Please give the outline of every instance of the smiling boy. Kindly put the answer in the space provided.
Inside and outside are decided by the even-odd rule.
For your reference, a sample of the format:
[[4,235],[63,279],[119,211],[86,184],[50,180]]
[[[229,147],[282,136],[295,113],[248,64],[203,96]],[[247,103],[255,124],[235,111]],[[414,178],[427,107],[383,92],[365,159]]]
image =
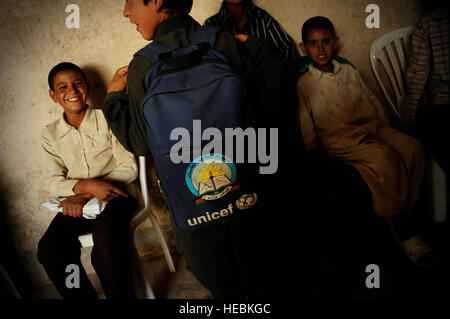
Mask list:
[[[83,71],[73,63],[64,62],[55,66],[50,72],[48,78],[50,98],[64,109],[61,118],[47,125],[42,132],[42,143],[45,159],[45,166],[48,172],[48,187],[53,196],[57,197],[61,196],[66,197],[59,205],[63,212],[56,215],[38,245],[38,259],[42,263],[50,278],[63,298],[96,298],[96,292],[86,275],[80,260],[80,243],[77,236],[92,231],[94,244],[91,256],[93,266],[102,284],[106,297],[111,298],[136,298],[132,282],[130,234],[129,223],[137,203],[136,199],[125,190],[125,186],[133,182],[137,176],[137,166],[134,156],[123,148],[109,129],[101,110],[95,110],[86,104],[88,96],[88,85]],[[96,219],[85,219],[82,215],[84,205],[93,197],[108,203]],[[65,283],[67,275],[66,267],[71,264],[76,264],[80,270],[80,288],[69,289]]]
[[409,218],[415,206],[424,172],[424,149],[419,141],[391,127],[380,120],[377,111],[383,109],[378,100],[362,80],[359,72],[350,65],[340,63],[333,59],[337,49],[339,41],[331,21],[324,17],[313,17],[305,22],[302,28],[302,38],[301,49],[311,57],[312,63],[307,73],[299,78],[297,83],[299,118],[300,125],[306,149],[312,151],[323,147],[330,156],[355,167],[368,185],[372,195],[372,202],[375,213],[386,218],[392,229],[394,235],[411,260],[418,265],[429,265],[432,261],[429,253],[431,250],[413,230]]

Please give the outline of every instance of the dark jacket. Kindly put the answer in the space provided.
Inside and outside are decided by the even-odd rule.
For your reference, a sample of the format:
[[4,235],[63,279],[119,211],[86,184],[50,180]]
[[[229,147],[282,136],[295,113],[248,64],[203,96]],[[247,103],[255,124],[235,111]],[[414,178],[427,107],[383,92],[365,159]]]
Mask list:
[[[268,297],[273,290],[270,286],[272,279],[268,273],[274,271],[265,257],[265,251],[271,251],[272,256],[271,260],[280,260],[275,256],[274,239],[278,237],[273,230],[273,214],[277,212],[266,205],[261,205],[264,209],[239,215],[224,223],[212,225],[196,231],[183,233],[174,227],[177,243],[177,250],[186,257],[187,267],[203,285],[209,289],[215,298],[243,298],[250,296]],[[257,108],[256,121],[257,127],[279,127],[276,118],[284,96],[286,74],[277,51],[273,50],[271,45],[251,37],[241,46],[230,33],[223,31],[218,34],[215,49],[226,56],[237,73],[244,79],[246,87],[246,106],[248,110]],[[126,149],[137,155],[149,155],[149,150],[144,121],[141,110],[141,104],[146,94],[144,83],[145,75],[153,65],[149,60],[141,56],[135,56],[128,67],[127,92],[117,92],[108,94],[102,109],[113,132]],[[187,46],[200,25],[188,15],[181,15],[162,22],[157,28],[154,39],[173,49]],[[279,186],[268,183],[266,188],[273,189]]]
[[[215,49],[225,55],[236,72],[242,76],[246,82],[247,102],[259,109],[258,127],[272,126],[268,119],[272,119],[283,98],[283,84],[285,80],[285,73],[278,54],[270,44],[251,37],[243,44],[239,45],[232,35],[224,31],[219,34],[216,42]],[[127,92],[113,92],[108,94],[103,105],[103,111],[112,131],[125,148],[136,155],[149,155],[150,153],[146,136],[145,124],[141,110],[141,104],[145,96],[144,77],[152,65],[151,61],[141,56],[135,56],[129,65],[127,84]],[[176,49],[189,45],[196,30],[200,25],[188,15],[181,15],[164,21],[159,25],[155,33],[154,40],[159,41],[171,49]]]

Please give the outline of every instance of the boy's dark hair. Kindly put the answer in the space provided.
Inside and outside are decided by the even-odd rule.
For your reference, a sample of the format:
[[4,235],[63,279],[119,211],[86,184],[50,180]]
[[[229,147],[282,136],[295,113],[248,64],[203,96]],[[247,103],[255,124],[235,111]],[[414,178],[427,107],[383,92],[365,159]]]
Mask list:
[[[190,12],[193,4],[193,0],[163,0],[163,4],[159,10],[168,9],[179,11],[182,11],[188,13]],[[148,5],[149,1],[155,1],[153,0],[143,0],[145,5]]]
[[301,32],[302,34],[302,41],[305,42],[307,41],[307,33],[313,29],[328,29],[331,33],[333,37],[335,36],[335,32],[334,27],[332,23],[328,18],[320,16],[316,16],[309,19],[303,24]]
[[74,71],[79,72],[82,76],[84,81],[87,83],[87,80],[85,75],[82,69],[76,65],[70,62],[61,62],[52,68],[48,76],[48,83],[51,90],[54,91],[54,85],[53,81],[56,74],[62,71]]

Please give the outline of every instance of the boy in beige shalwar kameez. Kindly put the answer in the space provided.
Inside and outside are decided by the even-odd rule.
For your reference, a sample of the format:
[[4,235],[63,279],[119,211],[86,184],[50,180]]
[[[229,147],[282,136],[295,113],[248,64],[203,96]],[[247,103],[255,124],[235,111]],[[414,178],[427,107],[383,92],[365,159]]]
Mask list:
[[308,20],[302,28],[303,43],[299,45],[305,53],[309,54],[313,62],[309,67],[309,71],[298,79],[297,85],[298,97],[299,121],[306,149],[310,151],[321,148],[325,149],[330,156],[355,167],[364,179],[371,191],[374,211],[377,215],[385,217],[392,227],[393,233],[412,261],[420,265],[426,263],[422,259],[431,249],[410,229],[408,217],[414,208],[422,181],[424,169],[424,149],[419,141],[389,126],[379,115],[377,111],[383,109],[379,101],[362,80],[358,71],[348,64],[342,64],[332,59],[337,48],[338,40],[334,33],[333,25],[327,18],[315,17]]

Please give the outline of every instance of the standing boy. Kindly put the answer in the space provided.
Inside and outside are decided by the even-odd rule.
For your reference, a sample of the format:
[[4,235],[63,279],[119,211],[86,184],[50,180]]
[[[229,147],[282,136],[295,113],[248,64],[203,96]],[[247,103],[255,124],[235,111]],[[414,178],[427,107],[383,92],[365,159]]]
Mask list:
[[[185,256],[188,268],[204,286],[210,290],[215,298],[270,297],[272,290],[270,286],[274,277],[270,262],[277,258],[264,258],[266,251],[275,251],[268,248],[277,235],[268,236],[268,225],[278,211],[272,211],[272,217],[267,215],[267,209],[259,209],[257,213],[248,211],[225,222],[189,232],[182,232],[174,226],[178,251]],[[217,36],[214,48],[225,56],[234,69],[244,80],[246,87],[246,107],[250,110],[259,108],[259,121],[268,127],[283,96],[284,71],[278,53],[270,51],[266,44],[255,38],[242,35],[235,38],[226,32],[220,32]],[[145,125],[140,107],[146,95],[145,76],[152,67],[152,61],[142,56],[135,56],[128,67],[120,68],[111,81],[103,108],[105,116],[116,136],[127,149],[138,155],[150,155]],[[188,46],[200,25],[188,14],[192,6],[192,0],[127,0],[122,14],[137,26],[137,30],[145,40],[155,40],[173,50]],[[262,195],[258,200],[259,205],[264,199]],[[173,180],[173,184],[184,181]]]
[[[95,110],[86,104],[88,96],[88,85],[83,71],[73,63],[64,62],[55,66],[50,72],[48,78],[50,96],[54,102],[60,104],[64,111],[61,118],[46,126],[42,132],[42,145],[45,156],[45,164],[49,174],[48,181],[49,189],[54,196],[63,196],[68,197],[61,202],[62,212],[56,215],[38,245],[38,259],[43,265],[48,275],[63,298],[73,299],[97,297],[96,291],[90,282],[80,261],[81,247],[78,236],[92,231],[94,244],[91,257],[93,266],[100,280],[107,298],[136,298],[132,282],[132,262],[129,222],[136,208],[137,200],[125,191],[124,187],[134,181],[137,176],[137,165],[133,155],[125,150],[109,129],[101,110]],[[108,203],[96,219],[85,219],[82,215],[84,205],[93,197]],[[76,265],[80,272],[80,288],[68,288],[66,284],[66,269],[67,265]]]
[[374,211],[377,215],[385,217],[391,226],[394,235],[411,260],[418,265],[431,265],[431,250],[412,229],[409,218],[417,199],[424,171],[424,151],[420,142],[382,122],[377,113],[377,109],[382,109],[377,99],[362,80],[358,71],[348,64],[342,64],[333,59],[339,44],[331,21],[324,17],[313,17],[305,22],[302,28],[302,50],[309,55],[313,63],[306,74],[297,81],[299,117],[300,125],[307,152],[321,148],[325,149],[330,156],[355,167],[366,182],[371,192]]
[[399,112],[405,124],[410,128],[417,126],[419,130],[418,134],[423,136],[425,145],[444,171],[448,179],[448,167],[450,160],[445,144],[449,131],[448,121],[450,117],[449,84],[449,9],[441,5],[424,17],[412,34],[408,67],[405,78],[407,93],[399,107]]
[[277,21],[264,10],[253,4],[251,0],[224,0],[218,13],[208,18],[205,22],[205,26],[218,26],[223,27],[232,34],[245,34],[257,37],[263,41],[269,41],[279,50],[282,60],[286,62],[291,62],[299,58],[299,54],[295,44],[291,37],[286,33]]

